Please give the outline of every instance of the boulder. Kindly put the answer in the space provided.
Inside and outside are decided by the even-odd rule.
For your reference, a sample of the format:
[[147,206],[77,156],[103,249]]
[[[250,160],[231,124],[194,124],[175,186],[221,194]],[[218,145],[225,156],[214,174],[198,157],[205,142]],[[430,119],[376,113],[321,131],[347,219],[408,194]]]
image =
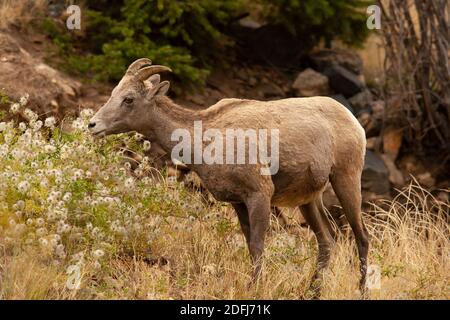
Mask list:
[[357,115],[358,114],[364,110],[370,110],[370,105],[373,100],[373,96],[370,90],[366,89],[361,92],[353,96],[348,100],[354,109]]
[[430,188],[436,185],[436,181],[435,179],[429,171],[427,171],[418,175],[417,174],[417,179],[420,185],[426,188]]
[[329,81],[327,77],[322,74],[317,72],[312,69],[308,68],[297,75],[296,79],[291,87],[294,89],[297,96],[308,97],[323,95],[328,95],[330,90],[329,89]]
[[256,86],[254,90],[256,90],[261,97],[265,99],[283,98],[284,96],[284,92],[277,84],[270,82],[266,83],[262,83]]
[[367,138],[366,148],[372,150],[378,150],[380,143],[380,138],[376,136],[375,137]]
[[414,176],[416,176],[421,173],[422,173],[426,170],[424,164],[420,161],[416,155],[409,153],[407,153],[398,159],[399,167],[406,172]]
[[[444,204],[448,204],[450,200],[449,193],[450,192],[442,191],[440,193],[439,191],[436,197],[437,200],[442,202]],[[448,186],[450,182],[447,182],[447,184]]]
[[347,97],[351,97],[357,94],[363,90],[365,86],[358,75],[336,64],[329,67],[325,70],[324,74],[328,77],[330,86],[336,93],[340,93]]
[[340,66],[356,74],[361,74],[363,70],[363,62],[360,56],[353,52],[341,49],[321,49],[312,53],[309,57],[317,69],[322,72],[334,65]]
[[370,105],[371,110],[365,109],[361,110],[357,115],[358,120],[365,130],[367,139],[368,138],[379,136],[381,131],[382,127],[384,112],[384,103],[381,101],[373,101]]
[[389,172],[389,180],[392,185],[399,188],[404,186],[405,184],[405,180],[402,173],[397,167],[395,163],[395,159],[392,155],[388,154],[382,154],[381,157],[383,160]]
[[403,132],[402,129],[392,126],[388,126],[388,127],[384,129],[383,136],[383,149],[384,153],[390,155],[394,160],[396,159],[402,145]]
[[381,100],[375,100],[370,103],[370,108],[372,112],[372,116],[377,120],[383,120],[385,109],[385,102]]
[[365,162],[361,180],[362,182],[362,189],[366,191],[374,192],[376,194],[385,194],[390,191],[389,172],[382,158],[377,154],[367,149],[365,157]]

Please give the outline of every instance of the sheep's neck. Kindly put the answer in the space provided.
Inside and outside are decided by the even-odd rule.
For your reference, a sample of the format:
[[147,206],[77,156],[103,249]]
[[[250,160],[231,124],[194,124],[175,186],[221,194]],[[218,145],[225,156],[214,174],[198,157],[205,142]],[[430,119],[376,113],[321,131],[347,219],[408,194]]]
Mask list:
[[178,129],[182,129],[186,130],[193,136],[194,121],[203,120],[202,114],[198,111],[193,110],[177,105],[167,97],[163,96],[154,99],[155,104],[152,110],[149,121],[152,125],[152,130],[151,135],[155,141],[160,144],[163,149],[169,153],[178,142],[179,141],[172,141],[171,138],[173,132]]

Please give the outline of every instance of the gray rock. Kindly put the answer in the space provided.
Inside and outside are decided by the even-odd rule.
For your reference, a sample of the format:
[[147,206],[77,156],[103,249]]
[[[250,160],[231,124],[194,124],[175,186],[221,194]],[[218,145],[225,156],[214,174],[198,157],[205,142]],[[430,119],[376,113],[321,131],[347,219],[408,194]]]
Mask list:
[[377,194],[385,194],[390,191],[389,172],[382,158],[377,154],[369,150],[366,151],[365,162],[364,167],[362,175],[362,190],[373,192]]
[[322,72],[334,65],[338,65],[356,74],[361,74],[363,70],[363,61],[359,55],[353,52],[341,49],[321,49],[310,54],[310,58],[317,69]]
[[262,98],[268,99],[273,98],[280,98],[284,97],[284,91],[277,85],[274,83],[268,82],[266,83],[262,83],[256,86],[255,89],[259,94]]
[[330,90],[329,87],[329,81],[327,77],[322,74],[317,72],[312,69],[308,68],[298,74],[292,86],[295,91],[297,96],[306,97],[319,96],[328,95]]
[[358,93],[350,98],[349,97],[349,101],[352,106],[357,114],[364,110],[370,110],[370,105],[373,100],[373,96],[370,90],[366,89],[359,93]]
[[362,91],[364,88],[364,84],[358,76],[350,71],[338,65],[334,65],[326,69],[324,73],[329,79],[330,86],[336,93],[340,93],[347,97],[351,97]]
[[378,120],[382,120],[384,115],[385,109],[385,102],[381,100],[377,100],[370,103],[370,108],[372,112],[372,116],[376,119]]
[[425,187],[428,188],[435,186],[436,182],[435,178],[432,176],[430,172],[427,171],[418,175],[417,176],[417,180],[418,180],[420,185]]

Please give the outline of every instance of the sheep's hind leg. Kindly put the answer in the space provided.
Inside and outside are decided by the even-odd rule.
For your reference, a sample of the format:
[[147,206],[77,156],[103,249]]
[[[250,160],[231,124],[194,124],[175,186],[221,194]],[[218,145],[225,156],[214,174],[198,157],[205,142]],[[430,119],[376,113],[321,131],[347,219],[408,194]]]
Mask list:
[[359,254],[361,278],[360,283],[360,290],[363,298],[367,297],[366,281],[367,265],[367,259],[369,247],[368,233],[362,220],[361,207],[361,193],[360,174],[348,174],[336,172],[332,177],[331,182],[334,190],[344,210],[347,219],[354,233]]
[[323,221],[320,213],[315,201],[309,203],[299,207],[306,221],[315,234],[318,244],[318,255],[315,273],[312,278],[309,290],[313,293],[313,298],[316,299],[320,297],[322,281],[322,270],[327,267],[329,263],[332,246],[334,242],[329,232],[327,225]]

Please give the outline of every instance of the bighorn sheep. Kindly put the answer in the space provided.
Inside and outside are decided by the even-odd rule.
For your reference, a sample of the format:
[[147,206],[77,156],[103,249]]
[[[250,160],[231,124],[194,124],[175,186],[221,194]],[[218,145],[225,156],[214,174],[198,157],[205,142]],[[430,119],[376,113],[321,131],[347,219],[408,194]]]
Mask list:
[[171,70],[166,66],[152,65],[150,59],[142,58],[131,64],[121,81],[113,90],[110,98],[91,120],[88,126],[94,136],[99,136],[134,131],[141,133],[164,148],[168,153],[178,144],[170,138],[174,130],[182,128],[192,132],[194,121],[202,120],[203,128],[216,128],[223,132],[228,128],[279,130],[279,171],[272,175],[263,175],[260,171],[265,163],[249,164],[188,164],[189,168],[198,174],[204,185],[217,200],[231,203],[236,212],[249,249],[254,268],[253,279],[259,279],[265,234],[268,228],[271,206],[290,207],[298,206],[314,233],[318,242],[318,256],[316,270],[310,287],[317,296],[320,292],[321,272],[328,264],[332,245],[334,241],[327,226],[328,222],[321,201],[321,197],[325,187],[330,182],[345,212],[346,217],[354,233],[359,254],[361,278],[360,284],[361,292],[365,292],[366,269],[369,243],[367,231],[362,220],[360,183],[366,145],[365,132],[356,119],[343,105],[328,97],[294,98],[266,102],[240,99],[224,99],[204,110],[197,111],[184,108],[176,104],[166,96],[169,86],[169,81],[160,81],[159,72]]

